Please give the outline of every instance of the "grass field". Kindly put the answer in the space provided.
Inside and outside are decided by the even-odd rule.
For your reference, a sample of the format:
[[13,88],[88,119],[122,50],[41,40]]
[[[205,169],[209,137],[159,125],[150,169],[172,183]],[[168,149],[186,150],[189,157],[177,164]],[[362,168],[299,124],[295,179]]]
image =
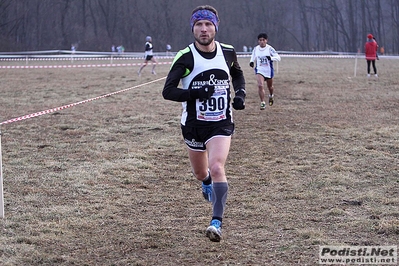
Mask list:
[[359,58],[356,78],[354,75],[355,59],[299,58],[285,58],[279,63],[275,81],[275,106],[260,111],[255,80],[247,58],[239,58],[247,80],[246,110],[233,112],[236,128],[226,169],[230,187],[223,229],[223,240],[219,243],[212,243],[203,235],[211,217],[211,205],[203,200],[199,183],[192,175],[179,127],[181,108],[179,103],[164,100],[161,94],[164,80],[137,87],[141,84],[166,76],[170,65],[158,65],[156,76],[150,74],[150,67],[146,67],[141,77],[136,74],[138,67],[118,67],[43,69],[1,69],[0,122],[16,117],[88,99],[128,88],[132,89],[118,94],[34,118],[1,126],[5,207],[5,218],[0,219],[0,265],[318,265],[319,245],[398,245],[399,235],[399,65],[397,60],[382,59],[377,62],[379,78],[366,78],[366,61]]

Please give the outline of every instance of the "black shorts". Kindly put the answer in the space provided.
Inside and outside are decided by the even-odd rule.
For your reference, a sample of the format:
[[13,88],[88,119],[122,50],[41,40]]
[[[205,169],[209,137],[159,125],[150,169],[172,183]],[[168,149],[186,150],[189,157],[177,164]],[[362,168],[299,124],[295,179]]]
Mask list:
[[203,127],[195,127],[181,126],[182,132],[183,137],[185,142],[189,149],[199,151],[206,151],[206,143],[211,139],[216,136],[231,136],[234,132],[234,124],[230,124],[225,126]]
[[153,55],[147,55],[145,59],[146,61],[150,61],[153,57]]

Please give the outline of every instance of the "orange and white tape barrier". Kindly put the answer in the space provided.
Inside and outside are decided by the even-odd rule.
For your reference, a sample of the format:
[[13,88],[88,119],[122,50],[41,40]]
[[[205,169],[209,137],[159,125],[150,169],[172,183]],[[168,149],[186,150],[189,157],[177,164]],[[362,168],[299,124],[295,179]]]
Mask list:
[[[42,111],[26,115],[1,122],[0,125],[7,124],[39,116],[68,108],[81,104],[86,103],[103,98],[107,97],[130,90],[144,86],[166,79],[166,76],[152,81],[135,86],[118,91],[110,93],[104,95],[89,99],[74,103]],[[2,166],[1,137],[1,130],[0,132],[0,218],[4,218],[4,201],[3,180]]]
[[[30,65],[20,66],[0,66],[1,69],[44,69],[65,68],[82,68],[103,67],[121,67],[138,66],[142,64],[143,63],[122,63],[118,64],[89,64],[81,65],[77,64],[69,65],[42,65],[44,66],[39,65],[35,65],[29,66]],[[158,62],[157,65],[171,64],[171,62]]]
[[73,103],[58,107],[26,115],[11,119],[1,122],[0,125],[8,124],[19,121],[25,120],[30,118],[37,117],[42,115],[51,113],[75,106],[86,103],[103,98],[108,97],[113,95],[131,90],[137,88],[141,87],[166,79],[166,77],[164,77],[152,81],[135,86],[118,91],[110,93],[100,96],[85,100],[79,102]]

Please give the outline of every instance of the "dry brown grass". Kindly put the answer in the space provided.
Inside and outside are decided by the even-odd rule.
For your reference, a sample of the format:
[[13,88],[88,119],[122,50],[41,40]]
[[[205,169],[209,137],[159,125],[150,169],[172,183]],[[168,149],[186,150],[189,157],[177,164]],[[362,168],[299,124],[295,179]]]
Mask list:
[[[235,114],[236,129],[227,166],[230,189],[224,223],[223,240],[219,243],[211,243],[203,234],[211,216],[211,207],[202,198],[199,184],[192,176],[179,128],[180,104],[163,100],[161,94],[163,82],[157,83],[50,114],[2,126],[3,172],[4,176],[5,218],[1,220],[0,249],[0,265],[7,265],[317,265],[319,245],[396,245],[399,235],[399,81],[397,77],[399,66],[397,60],[380,59],[377,63],[380,79],[366,79],[364,59],[359,60],[357,77],[353,77],[354,59],[328,59],[284,58],[279,64],[275,81],[276,101],[273,107],[260,112],[255,80],[245,58],[240,58],[247,80],[247,108]],[[1,69],[0,122],[15,117],[87,99],[141,84],[153,80],[148,66],[140,79],[136,74],[137,68],[116,67],[110,68],[33,69]],[[169,64],[157,68],[157,78],[166,76]]]

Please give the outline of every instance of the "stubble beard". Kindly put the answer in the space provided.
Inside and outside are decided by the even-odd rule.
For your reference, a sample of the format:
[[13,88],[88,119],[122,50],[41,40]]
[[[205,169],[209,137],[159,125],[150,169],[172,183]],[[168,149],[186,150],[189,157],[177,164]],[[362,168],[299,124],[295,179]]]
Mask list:
[[214,40],[214,38],[203,39],[199,38],[195,38],[196,41],[201,45],[205,46],[209,46]]

